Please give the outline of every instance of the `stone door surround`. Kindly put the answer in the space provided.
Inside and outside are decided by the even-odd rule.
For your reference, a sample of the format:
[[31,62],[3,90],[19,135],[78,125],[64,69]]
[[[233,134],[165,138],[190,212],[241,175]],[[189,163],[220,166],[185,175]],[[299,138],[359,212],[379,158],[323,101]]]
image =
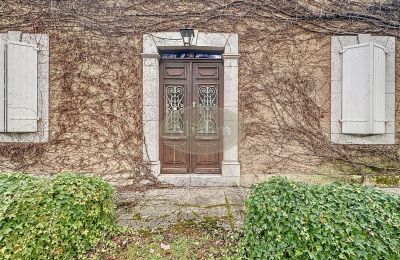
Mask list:
[[238,158],[238,63],[239,56],[238,49],[238,34],[230,33],[206,33],[195,31],[195,35],[189,48],[194,50],[215,51],[221,51],[223,54],[224,78],[224,110],[228,112],[229,116],[224,117],[224,128],[230,129],[229,134],[224,136],[223,147],[223,160],[220,175],[214,174],[160,174],[159,141],[159,128],[160,124],[159,111],[160,105],[159,100],[159,61],[160,57],[159,52],[163,50],[171,50],[188,49],[183,43],[180,32],[160,32],[143,34],[143,52],[141,55],[143,59],[143,134],[144,138],[143,145],[143,161],[151,166],[151,173],[161,181],[180,186],[231,186],[240,184],[240,164]]

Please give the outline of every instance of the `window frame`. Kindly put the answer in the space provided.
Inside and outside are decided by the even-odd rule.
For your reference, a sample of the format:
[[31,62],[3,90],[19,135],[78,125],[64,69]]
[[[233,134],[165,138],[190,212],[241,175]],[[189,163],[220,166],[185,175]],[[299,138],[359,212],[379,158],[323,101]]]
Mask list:
[[7,41],[19,42],[37,46],[38,49],[37,58],[37,116],[38,120],[36,132],[0,132],[0,143],[37,143],[48,142],[49,136],[49,38],[47,34],[36,34],[24,33],[17,31],[12,31],[5,33],[0,33],[0,40]]
[[[332,36],[331,39],[331,142],[338,144],[395,144],[395,38],[386,36],[373,36],[365,34],[350,36]],[[385,65],[385,116],[386,122],[384,134],[346,134],[342,133],[342,127],[341,123],[342,115],[342,95],[343,55],[342,53],[344,48],[367,42],[371,42],[384,47],[387,51]]]

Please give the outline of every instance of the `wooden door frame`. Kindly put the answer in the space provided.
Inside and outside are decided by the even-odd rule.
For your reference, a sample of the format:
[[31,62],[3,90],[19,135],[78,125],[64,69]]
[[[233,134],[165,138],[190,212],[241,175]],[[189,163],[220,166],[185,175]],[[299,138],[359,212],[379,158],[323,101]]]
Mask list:
[[[238,90],[239,38],[238,34],[234,33],[213,33],[199,32],[195,30],[194,38],[190,47],[184,46],[179,31],[173,32],[152,32],[143,35],[143,52],[141,56],[143,60],[143,166],[143,174],[152,173],[159,181],[181,186],[223,186],[240,185],[239,139],[238,124],[239,120],[238,109]],[[222,173],[221,175],[191,174],[160,174],[159,141],[159,129],[160,125],[159,114],[159,66],[160,52],[166,50],[188,50],[196,50],[217,51],[222,52],[222,56],[224,71],[224,111],[229,111],[230,115],[224,118],[224,130]],[[225,135],[226,131],[230,134]]]

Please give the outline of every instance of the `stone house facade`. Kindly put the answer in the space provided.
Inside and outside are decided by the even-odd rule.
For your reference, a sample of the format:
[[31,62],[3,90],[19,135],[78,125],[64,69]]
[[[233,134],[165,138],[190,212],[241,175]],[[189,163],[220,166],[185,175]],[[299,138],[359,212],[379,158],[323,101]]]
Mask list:
[[[366,2],[362,4],[350,2],[344,7],[333,1],[318,1],[277,4],[270,1],[261,4],[256,1],[235,2],[182,1],[172,2],[97,1],[90,3],[84,1],[48,3],[44,0],[18,4],[8,1],[0,19],[0,100],[0,171],[5,172],[21,171],[33,174],[49,175],[64,171],[98,175],[117,185],[140,185],[145,180],[165,182],[177,185],[205,186],[250,185],[277,174],[303,180],[324,181],[343,177],[392,185],[399,184],[400,161],[399,157],[397,91],[399,87],[400,59],[398,12],[396,2]],[[187,24],[194,28],[186,39],[179,29],[187,29]],[[195,6],[204,11],[196,13],[190,7]],[[356,16],[347,14],[349,7]]]

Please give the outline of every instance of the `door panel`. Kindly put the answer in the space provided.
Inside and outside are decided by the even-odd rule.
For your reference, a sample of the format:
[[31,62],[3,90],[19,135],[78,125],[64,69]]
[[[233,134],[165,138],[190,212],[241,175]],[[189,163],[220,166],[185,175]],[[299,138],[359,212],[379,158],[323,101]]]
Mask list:
[[188,127],[188,122],[190,115],[188,115],[189,97],[187,96],[192,93],[189,91],[190,77],[188,77],[189,64],[185,63],[178,64],[165,62],[160,64],[161,68],[160,86],[160,156],[162,173],[188,173],[190,162],[190,157],[188,152],[189,148]]
[[218,107],[223,107],[223,83],[222,79],[223,71],[222,61],[204,62],[193,60],[189,61],[185,60],[169,61],[161,60],[160,65],[160,107],[160,145],[161,173],[220,173],[222,157],[222,135],[221,130],[223,119]]
[[220,131],[222,126],[222,114],[219,108],[223,107],[222,84],[222,80],[219,76],[222,69],[222,63],[194,63],[193,66],[195,73],[192,84],[193,88],[193,97],[195,104],[192,126],[195,128],[195,133],[192,137],[194,151],[191,155],[191,163],[192,171],[196,173],[220,173],[220,163],[222,159],[222,140]]
[[164,153],[165,157],[164,158],[164,162],[167,164],[184,164],[186,160],[184,151],[185,147],[184,148],[185,144],[184,142],[180,143],[176,142],[170,142],[166,141],[164,144]]
[[196,67],[196,78],[199,79],[218,79],[219,77],[219,67],[217,66],[209,66],[201,65]]
[[163,156],[164,154],[163,163],[163,172],[166,173],[187,173],[187,154],[185,153],[186,149],[186,140],[180,142],[178,141],[173,140],[173,141],[166,139],[162,147],[163,149]]
[[186,79],[187,71],[187,66],[176,66],[178,65],[172,66],[173,65],[165,67],[164,68],[164,78],[167,79]]
[[218,147],[218,143],[211,141],[207,141],[201,140],[203,141],[196,141],[195,146],[195,154],[194,159],[195,159],[194,163],[195,167],[194,170],[195,173],[220,173],[219,164],[220,159],[219,156]]

